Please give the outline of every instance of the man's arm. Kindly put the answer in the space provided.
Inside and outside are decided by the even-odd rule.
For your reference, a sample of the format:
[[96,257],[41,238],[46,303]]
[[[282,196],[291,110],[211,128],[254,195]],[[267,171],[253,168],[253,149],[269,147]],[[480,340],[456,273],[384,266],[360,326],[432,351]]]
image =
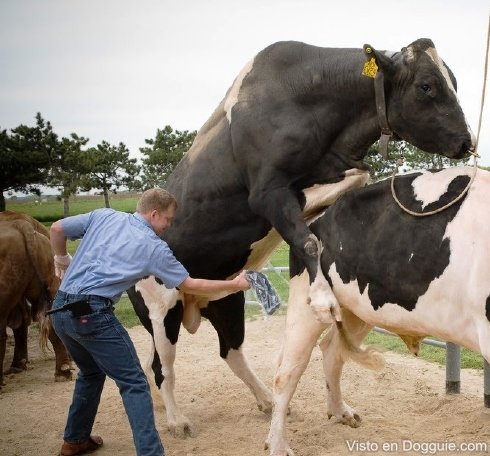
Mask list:
[[235,293],[239,291],[245,291],[250,288],[250,284],[245,277],[245,271],[242,271],[238,276],[231,280],[216,280],[196,279],[188,276],[177,288],[185,293],[204,296],[215,296],[217,293],[224,292],[224,295]]
[[52,248],[55,255],[63,256],[67,254],[66,244],[67,242],[67,238],[65,234],[60,220],[58,220],[51,225],[50,232],[50,239]]
[[62,279],[71,261],[72,257],[67,252],[66,246],[67,238],[63,230],[62,226],[61,221],[56,221],[58,222],[53,223],[50,229],[50,240],[52,248],[54,255],[55,273],[58,278]]

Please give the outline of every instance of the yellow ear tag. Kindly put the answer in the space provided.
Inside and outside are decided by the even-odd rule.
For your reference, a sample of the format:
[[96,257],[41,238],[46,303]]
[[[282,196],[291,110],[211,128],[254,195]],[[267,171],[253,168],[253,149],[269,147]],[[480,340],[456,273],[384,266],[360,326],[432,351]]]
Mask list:
[[362,74],[363,75],[373,78],[375,78],[376,75],[378,70],[378,66],[376,65],[375,58],[372,58],[364,64]]

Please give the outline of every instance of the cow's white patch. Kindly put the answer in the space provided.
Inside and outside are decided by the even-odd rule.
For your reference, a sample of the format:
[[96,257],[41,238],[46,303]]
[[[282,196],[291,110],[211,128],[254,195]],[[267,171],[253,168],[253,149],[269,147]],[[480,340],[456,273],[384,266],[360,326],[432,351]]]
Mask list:
[[442,172],[434,173],[423,171],[422,174],[413,181],[412,185],[414,192],[415,198],[422,203],[422,209],[433,202],[438,201],[441,196],[446,193],[450,184],[457,176],[466,175],[472,175],[474,169],[467,167],[451,167]]
[[[488,233],[489,218],[480,210],[487,205],[490,174],[479,170],[468,195],[454,218],[447,226],[444,237],[450,239],[450,262],[442,274],[431,282],[427,290],[418,300],[414,309],[409,312],[396,303],[387,303],[375,311],[369,298],[369,284],[360,294],[357,279],[344,284],[337,271],[334,263],[327,273],[332,280],[334,292],[341,306],[350,310],[369,325],[382,327],[395,333],[416,336],[430,335],[454,342],[490,357],[490,350],[487,342],[490,338],[490,325],[485,314],[485,304],[490,292],[490,262],[487,255],[490,250],[490,237]],[[474,172],[470,167],[456,169],[447,169],[438,174],[447,174],[451,176]],[[438,175],[426,174],[433,178]]]
[[224,101],[224,109],[226,113],[227,119],[231,125],[231,115],[233,106],[237,103],[239,94],[243,81],[246,76],[251,70],[253,66],[254,58],[247,63],[238,75],[234,81],[232,86],[229,91]]

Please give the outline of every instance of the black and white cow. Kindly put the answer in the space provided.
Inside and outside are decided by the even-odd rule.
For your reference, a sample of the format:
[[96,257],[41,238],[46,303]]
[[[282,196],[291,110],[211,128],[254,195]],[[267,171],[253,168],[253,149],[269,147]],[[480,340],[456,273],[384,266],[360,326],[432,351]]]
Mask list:
[[[396,53],[378,51],[368,46],[363,49],[322,48],[298,42],[279,42],[268,47],[255,56],[239,74],[223,100],[199,132],[191,148],[169,178],[167,189],[177,197],[178,208],[175,220],[163,237],[193,277],[216,279],[230,278],[242,269],[260,269],[283,237],[308,271],[310,283],[310,305],[324,322],[331,321],[331,314],[340,319],[337,302],[318,264],[318,242],[303,219],[331,204],[342,192],[364,185],[368,178],[367,168],[362,161],[369,147],[378,139],[384,111],[388,122],[395,135],[429,152],[440,153],[453,158],[462,157],[472,148],[474,141],[456,96],[456,81],[428,39],[419,39]],[[150,279],[138,284],[129,294],[136,310],[146,328],[155,335],[160,333],[153,365],[156,381],[167,404],[167,416],[170,429],[177,433],[187,430],[191,424],[177,409],[173,395],[175,347],[181,322],[189,331],[195,331],[202,315],[210,320],[218,333],[221,355],[233,370],[252,390],[261,409],[270,409],[271,396],[268,390],[249,368],[241,351],[244,335],[244,294],[238,293],[219,299],[180,297],[177,304],[159,301],[166,291],[158,292],[158,281]],[[367,59],[378,68],[374,82],[385,81],[376,97],[373,78],[362,73]],[[160,309],[156,315],[149,307]],[[374,77],[374,71],[364,71]]]
[[[415,217],[403,211],[392,198],[389,180],[356,190],[343,196],[309,227],[323,244],[321,266],[341,307],[341,331],[333,324],[319,345],[323,353],[323,365],[328,393],[327,414],[355,428],[361,423],[358,413],[343,401],[340,388],[340,378],[344,362],[350,358],[374,367],[382,367],[382,355],[359,347],[363,339],[374,326],[382,327],[400,335],[412,352],[417,353],[421,338],[430,335],[459,344],[480,353],[490,362],[490,232],[489,217],[490,173],[479,169],[466,196],[445,210],[426,217]],[[287,442],[285,426],[287,409],[298,382],[308,363],[313,349],[327,325],[320,322],[307,304],[309,281],[301,259],[292,253],[290,260],[291,280],[284,340],[274,381],[274,407],[270,431],[267,441],[272,456],[294,455]],[[396,192],[403,205],[415,212],[433,211],[453,200],[464,190],[475,172],[471,167],[456,167],[433,173],[425,171],[396,177]]]

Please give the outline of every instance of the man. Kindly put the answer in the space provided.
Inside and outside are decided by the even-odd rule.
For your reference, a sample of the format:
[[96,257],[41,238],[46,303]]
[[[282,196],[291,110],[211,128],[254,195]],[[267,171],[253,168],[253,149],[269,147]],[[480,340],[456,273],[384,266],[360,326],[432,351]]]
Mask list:
[[[167,288],[176,288],[194,294],[206,294],[216,292],[235,292],[247,290],[250,286],[243,273],[232,280],[215,280],[193,279],[176,259],[168,246],[160,237],[166,228],[171,225],[177,205],[173,196],[163,189],[156,188],[144,192],[137,205],[136,213],[128,214],[108,209],[102,209],[56,221],[51,228],[51,242],[55,256],[56,271],[62,281],[51,310],[53,326],[79,368],[64,435],[60,456],[71,456],[93,452],[103,445],[102,438],[91,434],[106,376],[112,378],[118,386],[131,427],[137,456],[163,456],[164,449],[155,426],[152,402],[148,382],[139,362],[134,346],[127,332],[113,314],[113,306],[123,292],[145,276],[153,275],[161,279]],[[66,239],[83,239],[72,261],[66,250]]]

